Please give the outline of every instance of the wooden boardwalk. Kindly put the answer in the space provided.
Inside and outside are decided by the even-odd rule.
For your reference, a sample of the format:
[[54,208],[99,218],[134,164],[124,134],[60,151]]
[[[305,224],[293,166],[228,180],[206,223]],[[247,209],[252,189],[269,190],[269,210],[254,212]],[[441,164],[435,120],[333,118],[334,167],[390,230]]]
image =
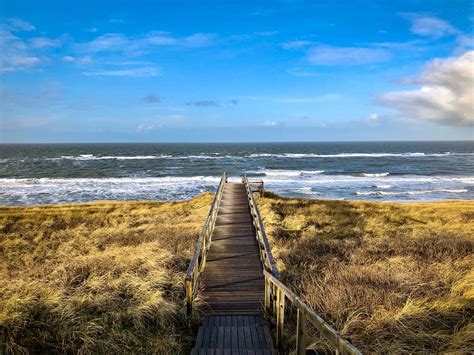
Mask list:
[[223,192],[212,237],[212,243],[208,252],[206,266],[202,276],[202,283],[204,300],[206,304],[205,313],[211,315],[235,315],[239,314],[254,315],[261,315],[262,307],[265,286],[262,266],[259,256],[259,251],[249,206],[245,185],[241,183],[226,183]]
[[[296,311],[296,354],[301,355],[306,354],[306,326],[309,321],[333,346],[338,353],[360,355],[360,351],[342,337],[326,322],[310,308],[280,280],[279,274],[253,193],[252,183],[244,175],[242,179],[243,183],[228,183],[225,172],[211,206],[210,212],[196,245],[195,252],[188,268],[185,281],[186,301],[188,313],[192,313],[194,296],[200,288],[203,300],[201,309],[206,317],[203,324],[199,329],[195,345],[191,354],[276,354],[269,328],[263,321],[262,312],[265,308],[267,318],[275,319],[275,338],[279,350],[282,345],[286,309],[285,305],[288,300]],[[263,182],[255,182],[260,184],[263,190]]]

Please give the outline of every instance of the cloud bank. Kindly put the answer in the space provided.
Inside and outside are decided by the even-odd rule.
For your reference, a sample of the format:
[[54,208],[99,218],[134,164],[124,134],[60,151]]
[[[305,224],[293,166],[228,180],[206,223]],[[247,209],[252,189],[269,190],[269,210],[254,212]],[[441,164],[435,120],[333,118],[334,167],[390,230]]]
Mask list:
[[441,124],[457,126],[468,126],[474,124],[474,51],[470,50],[459,56],[445,59],[436,59],[427,64],[423,73],[410,82],[421,84],[420,88],[415,90],[388,92],[381,95],[377,100],[382,104],[397,110],[400,117],[435,122]]

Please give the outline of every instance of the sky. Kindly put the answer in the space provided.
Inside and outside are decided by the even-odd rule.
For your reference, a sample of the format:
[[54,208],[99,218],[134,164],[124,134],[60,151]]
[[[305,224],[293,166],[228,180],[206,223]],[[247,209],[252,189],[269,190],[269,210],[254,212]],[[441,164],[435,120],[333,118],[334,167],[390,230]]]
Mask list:
[[0,0],[0,143],[155,142],[351,141],[370,140],[459,140],[474,139],[474,71],[473,2],[469,0],[343,1],[119,1],[48,1]]

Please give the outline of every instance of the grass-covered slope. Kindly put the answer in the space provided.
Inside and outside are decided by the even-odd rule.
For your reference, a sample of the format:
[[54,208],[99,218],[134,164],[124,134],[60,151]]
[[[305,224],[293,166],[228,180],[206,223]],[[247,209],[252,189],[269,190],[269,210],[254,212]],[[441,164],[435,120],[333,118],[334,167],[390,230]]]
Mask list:
[[[268,234],[284,280],[327,320],[364,352],[390,353],[411,352],[449,352],[474,353],[474,201],[423,203],[383,203],[284,199],[268,194],[258,201]],[[324,345],[312,344],[316,347]]]
[[196,241],[210,207],[211,195],[206,194],[187,202],[170,203],[150,202],[103,202],[83,204],[35,207],[0,207],[0,341],[7,352],[78,353],[181,353],[192,341],[190,328],[184,315],[183,288],[184,275]]

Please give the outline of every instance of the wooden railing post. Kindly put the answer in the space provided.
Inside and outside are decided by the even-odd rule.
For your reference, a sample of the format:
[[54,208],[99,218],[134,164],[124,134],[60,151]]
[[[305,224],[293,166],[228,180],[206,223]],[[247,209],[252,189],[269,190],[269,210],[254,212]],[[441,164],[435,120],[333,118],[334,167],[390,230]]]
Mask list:
[[187,313],[189,316],[192,312],[193,294],[193,289],[192,280],[191,280],[187,278],[185,281],[186,299]]
[[265,315],[268,315],[270,308],[270,281],[265,276],[265,308],[264,306]]
[[306,351],[305,339],[306,333],[306,317],[302,311],[298,308],[297,311],[297,323],[296,344],[296,354],[299,355],[305,355]]
[[276,305],[277,309],[276,318],[276,328],[277,348],[281,347],[282,343],[283,332],[284,322],[285,300],[285,296],[279,287],[278,289],[277,287],[277,296]]

